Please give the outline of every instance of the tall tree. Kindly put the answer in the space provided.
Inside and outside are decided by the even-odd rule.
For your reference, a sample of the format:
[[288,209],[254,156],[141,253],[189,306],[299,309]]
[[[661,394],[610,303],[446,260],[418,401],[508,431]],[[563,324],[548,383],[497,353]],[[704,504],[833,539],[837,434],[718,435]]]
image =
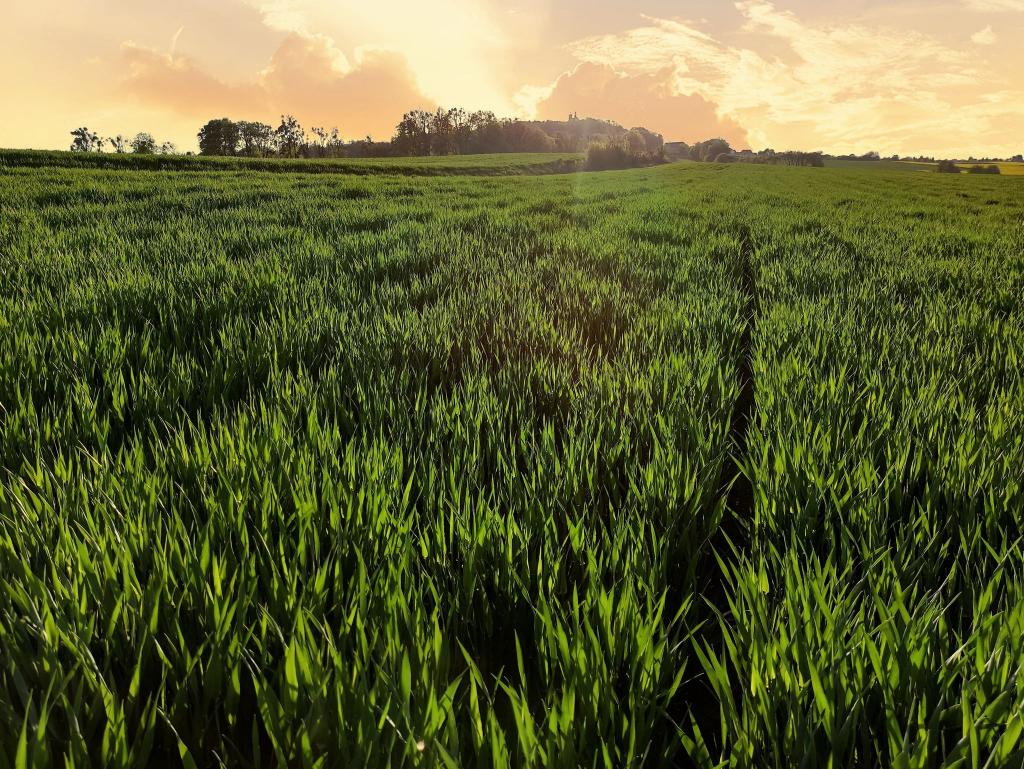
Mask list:
[[691,148],[691,159],[706,162],[714,162],[720,155],[732,153],[732,149],[727,141],[720,138],[716,138],[694,144]]
[[430,148],[431,154],[442,155],[449,155],[457,151],[456,144],[454,119],[456,110],[452,109],[446,110],[438,106],[436,111],[431,117],[431,121],[428,130],[431,142]]
[[475,111],[469,115],[467,123],[469,135],[467,139],[467,152],[492,152],[501,151],[503,135],[502,127],[495,114],[491,111]]
[[102,150],[104,140],[96,133],[85,127],[81,127],[72,131],[73,140],[70,149],[75,152],[98,152]]
[[406,113],[396,128],[396,134],[393,141],[399,154],[414,155],[429,155],[431,151],[431,131],[434,117],[432,113],[422,110],[413,110]]
[[242,153],[247,156],[267,156],[273,151],[273,140],[274,132],[271,126],[259,122],[241,121],[236,124]]
[[117,136],[109,138],[107,140],[116,154],[124,154],[127,152],[128,144],[128,139],[119,133]]
[[311,131],[315,138],[314,147],[316,156],[322,157],[326,155],[329,144],[330,135],[327,129],[322,127],[312,127]]
[[200,131],[198,135],[200,154],[218,156],[232,155],[236,153],[239,142],[239,126],[226,117],[209,121]]
[[275,131],[275,136],[280,154],[286,157],[296,157],[305,140],[305,131],[293,115],[287,115],[281,117],[281,123]]
[[662,152],[664,147],[664,140],[662,135],[651,131],[642,127],[636,127],[631,129],[627,135],[630,142],[631,146],[639,146],[640,150],[649,154],[656,154]]
[[155,154],[158,148],[156,141],[152,135],[146,132],[139,132],[131,141],[130,146],[134,154]]

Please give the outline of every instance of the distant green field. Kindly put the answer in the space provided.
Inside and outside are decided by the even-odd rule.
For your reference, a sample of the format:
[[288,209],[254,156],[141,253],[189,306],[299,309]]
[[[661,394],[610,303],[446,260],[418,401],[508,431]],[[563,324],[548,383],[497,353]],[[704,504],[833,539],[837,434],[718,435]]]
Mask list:
[[898,171],[929,171],[934,172],[936,168],[935,164],[906,161],[883,160],[873,161],[862,161],[833,158],[825,158],[825,168],[832,168],[870,171],[875,170]]
[[[535,169],[538,159],[509,156],[336,164],[175,160],[177,174],[76,166],[89,158],[3,153],[0,165],[0,767],[497,767],[746,769],[1022,767],[1024,696],[1024,182],[1014,178],[689,163],[608,173],[466,176],[467,169]],[[373,175],[288,173],[329,167],[374,167]]]
[[965,163],[959,164],[959,167],[965,169],[975,165],[997,165],[1000,169],[1001,175],[1019,176],[1024,175],[1024,163],[1009,163],[999,162],[997,163]]
[[[832,158],[826,158],[825,163],[827,168],[859,169],[867,171],[871,170],[933,172],[937,171],[937,164],[909,161],[882,160],[878,161],[857,161]],[[975,165],[998,165],[1002,175],[1008,175],[1013,176],[1024,175],[1024,163],[1000,163],[959,163],[959,167],[965,170]]]
[[0,150],[0,167],[59,167],[122,170],[204,171],[213,170],[239,170],[272,172],[339,173],[354,175],[396,174],[407,175],[508,175],[558,173],[576,170],[582,161],[582,155],[577,153],[511,153],[433,157],[376,158],[356,159],[300,159],[147,155],[57,152],[26,150]]

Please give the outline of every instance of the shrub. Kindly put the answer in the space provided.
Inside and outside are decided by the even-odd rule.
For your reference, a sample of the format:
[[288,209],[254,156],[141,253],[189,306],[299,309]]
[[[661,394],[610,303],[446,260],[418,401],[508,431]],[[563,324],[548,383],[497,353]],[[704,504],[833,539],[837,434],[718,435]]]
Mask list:
[[143,132],[138,134],[131,140],[130,144],[133,154],[146,155],[156,154],[158,149],[157,142],[151,134]]
[[955,162],[950,160],[943,160],[938,163],[938,167],[937,169],[938,173],[953,173],[957,174],[961,173],[961,169],[957,166]]
[[586,168],[590,170],[607,170],[632,168],[664,162],[664,151],[650,152],[632,147],[627,140],[604,140],[591,143],[588,147],[586,155]]
[[720,138],[716,138],[694,144],[691,148],[690,153],[691,159],[703,162],[712,162],[724,153],[732,153],[732,148],[726,140]]
[[994,164],[992,165],[975,165],[968,168],[966,173],[973,174],[1000,174],[1001,172],[999,166]]
[[785,152],[775,153],[768,157],[764,162],[775,165],[801,166],[810,167],[824,167],[824,159],[821,152],[807,152],[789,151]]
[[739,162],[751,164],[816,167],[825,167],[823,152],[808,152],[794,151],[776,152],[770,148],[757,153],[746,151],[732,155],[728,159],[722,158],[717,162]]

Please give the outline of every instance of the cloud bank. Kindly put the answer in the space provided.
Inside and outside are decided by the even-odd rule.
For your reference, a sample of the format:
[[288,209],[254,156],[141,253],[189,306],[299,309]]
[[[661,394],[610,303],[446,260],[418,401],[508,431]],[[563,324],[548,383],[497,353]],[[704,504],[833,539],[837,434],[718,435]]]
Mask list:
[[564,118],[570,111],[650,127],[673,139],[692,140],[720,134],[741,146],[953,156],[1018,154],[1024,148],[1024,51],[1017,42],[1024,33],[1024,0],[944,0],[940,7],[922,0],[869,0],[811,5],[807,0],[747,0],[699,5],[706,17],[696,20],[673,16],[698,5],[670,0],[642,0],[631,6],[609,0],[380,0],[371,4],[340,0],[169,0],[125,5],[116,0],[14,0],[0,28],[0,89],[18,108],[0,127],[0,146],[67,146],[69,129],[85,124],[105,134],[146,130],[192,149],[201,122],[220,115],[273,122],[282,113],[293,113],[306,125],[337,126],[346,137],[388,137],[405,110],[442,104],[524,117]]
[[306,125],[338,126],[348,137],[368,134],[387,139],[405,110],[431,103],[420,91],[406,61],[396,52],[369,48],[358,50],[353,62],[349,62],[328,37],[291,33],[283,40],[266,67],[249,82],[235,83],[221,81],[187,56],[161,53],[129,43],[121,48],[126,74],[121,84],[125,92],[140,100],[199,120],[225,115],[240,119],[270,120],[282,113],[295,114]]
[[719,116],[715,106],[700,94],[681,94],[674,88],[673,69],[669,67],[651,72],[621,73],[606,63],[583,62],[558,78],[551,88],[540,91],[531,112],[538,119],[563,119],[574,111],[581,116],[610,117],[628,127],[643,126],[674,139],[693,141],[720,136],[739,148],[749,144],[746,132],[734,119]]
[[[1024,130],[1024,90],[1019,82],[1003,82],[988,76],[973,56],[914,30],[899,30],[850,24],[809,23],[765,0],[745,0],[734,5],[743,20],[744,45],[732,44],[685,21],[647,18],[645,25],[619,33],[592,37],[573,42],[569,47],[577,61],[616,73],[617,79],[609,80],[607,99],[612,103],[621,83],[644,78],[661,85],[641,88],[651,114],[670,119],[662,104],[679,99],[699,99],[713,106],[718,121],[743,127],[753,145],[781,148],[823,148],[830,151],[926,152],[932,154],[955,154],[965,147],[987,147],[994,153],[1020,152],[1012,143],[984,138],[996,134],[1006,137],[1006,126]],[[672,128],[661,129],[669,136],[691,135],[684,117]],[[555,92],[574,78],[572,74],[556,81]],[[982,0],[1004,6],[1010,0]],[[974,42],[989,42],[987,32]],[[640,119],[644,109],[633,106]]]

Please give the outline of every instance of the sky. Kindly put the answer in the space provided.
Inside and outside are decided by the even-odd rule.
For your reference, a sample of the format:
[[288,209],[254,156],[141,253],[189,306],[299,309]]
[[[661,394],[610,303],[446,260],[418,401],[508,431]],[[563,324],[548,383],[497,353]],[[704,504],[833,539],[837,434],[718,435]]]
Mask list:
[[1010,156],[1024,151],[1024,0],[620,0],[95,0],[6,0],[0,22],[0,147],[67,148],[71,130],[84,125],[106,136],[146,131],[185,150],[196,149],[196,133],[205,121],[217,116],[276,123],[284,113],[293,114],[306,126],[338,127],[343,137],[388,139],[404,111],[441,105],[490,110],[514,118],[564,119],[572,112],[659,131],[668,140],[695,141],[722,135],[737,147],[962,157]]

